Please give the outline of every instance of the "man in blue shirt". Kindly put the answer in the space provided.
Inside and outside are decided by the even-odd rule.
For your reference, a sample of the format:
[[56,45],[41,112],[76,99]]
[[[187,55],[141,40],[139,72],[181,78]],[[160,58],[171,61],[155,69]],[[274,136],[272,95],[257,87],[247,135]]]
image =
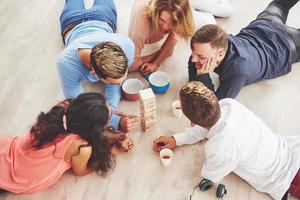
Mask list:
[[[135,48],[132,41],[128,37],[115,33],[116,29],[117,13],[113,0],[95,0],[91,9],[85,9],[84,0],[66,0],[65,6],[60,17],[61,31],[64,43],[66,47],[61,53],[57,61],[58,70],[64,95],[67,98],[74,98],[84,91],[80,81],[93,82],[101,80],[105,85],[105,96],[111,108],[116,110],[121,97],[120,85],[126,77],[128,72],[128,68],[133,61]],[[120,128],[124,132],[128,132],[137,126],[139,121],[136,116],[126,115],[119,115],[113,114],[110,121],[110,126],[116,129]]]
[[[239,34],[235,35],[228,35],[219,27],[215,25],[207,25],[198,30],[194,35],[191,41],[192,56],[189,61],[189,80],[194,82],[194,80],[203,82],[207,87],[214,91],[219,99],[228,98],[235,98],[243,86],[257,82],[264,79],[271,79],[286,74],[290,72],[292,64],[300,61],[300,30],[285,25],[289,11],[299,0],[274,0],[268,6],[258,17],[245,28],[241,30]],[[209,73],[213,71],[219,75],[220,86],[215,91]]]

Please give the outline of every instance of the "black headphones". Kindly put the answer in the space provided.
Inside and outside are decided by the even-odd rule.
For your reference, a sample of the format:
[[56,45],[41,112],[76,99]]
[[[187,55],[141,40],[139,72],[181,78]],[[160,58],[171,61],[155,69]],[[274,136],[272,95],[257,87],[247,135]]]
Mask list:
[[[199,184],[198,184],[194,187],[193,192],[190,196],[190,200],[192,200],[192,196],[194,195],[194,192],[197,187],[202,191],[206,191],[212,187],[213,183],[213,182],[209,180],[204,178],[204,179],[201,180]],[[219,184],[217,188],[216,195],[219,198],[223,198],[226,193],[227,195],[227,189],[226,191],[225,185],[221,184]]]

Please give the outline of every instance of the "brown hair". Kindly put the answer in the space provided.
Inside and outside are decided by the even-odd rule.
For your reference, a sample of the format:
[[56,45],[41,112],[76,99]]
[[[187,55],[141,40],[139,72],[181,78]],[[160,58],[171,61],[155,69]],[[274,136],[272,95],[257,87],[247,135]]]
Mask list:
[[127,57],[121,48],[121,47],[116,44],[112,42],[103,42],[98,44],[93,47],[90,56],[91,68],[93,68],[99,77],[104,79],[108,77],[113,78],[119,78],[123,77],[126,73],[128,65]]
[[190,45],[192,50],[193,50],[193,44],[196,43],[210,43],[211,47],[214,48],[222,48],[227,49],[228,45],[228,36],[226,32],[220,27],[217,25],[210,24],[204,26],[198,30],[196,32],[192,37]]
[[159,27],[158,23],[160,15],[162,11],[168,11],[172,14],[174,21],[175,30],[173,31],[176,33],[181,37],[185,39],[187,39],[191,37],[195,31],[193,17],[192,12],[190,6],[189,0],[150,0],[150,1],[146,7],[146,13],[150,13],[150,22],[154,29],[154,30],[159,31]]
[[200,82],[192,81],[183,86],[180,91],[180,97],[182,109],[183,113],[191,120],[191,122],[195,123],[203,127],[208,128],[212,127],[217,121],[220,117],[221,112],[219,104],[218,99],[212,91],[208,89],[205,85]]
[[[30,142],[28,147],[38,150],[44,148],[45,145],[54,145],[56,149],[56,140],[61,136],[65,137],[72,133],[77,135],[89,144],[85,145],[80,145],[78,149],[78,155],[82,147],[91,146],[92,148],[92,153],[88,161],[87,165],[89,169],[95,170],[104,175],[108,173],[114,164],[114,157],[111,151],[111,147],[104,133],[110,117],[110,112],[104,96],[99,93],[84,93],[81,94],[73,100],[66,100],[52,107],[50,111],[46,113],[42,112],[38,117],[36,122],[32,127],[30,132],[32,140]],[[66,125],[64,128],[64,117],[66,121]]]

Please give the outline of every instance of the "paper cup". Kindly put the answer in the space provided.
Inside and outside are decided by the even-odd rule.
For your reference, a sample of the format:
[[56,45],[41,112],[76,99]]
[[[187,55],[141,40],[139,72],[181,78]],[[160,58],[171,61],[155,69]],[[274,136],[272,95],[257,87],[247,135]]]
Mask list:
[[179,100],[177,100],[173,102],[172,105],[172,110],[175,117],[181,117],[183,113],[182,112],[181,108],[181,104]]
[[173,151],[169,149],[165,148],[166,149],[162,149],[159,154],[160,156],[161,162],[163,166],[169,166],[171,164],[173,156]]

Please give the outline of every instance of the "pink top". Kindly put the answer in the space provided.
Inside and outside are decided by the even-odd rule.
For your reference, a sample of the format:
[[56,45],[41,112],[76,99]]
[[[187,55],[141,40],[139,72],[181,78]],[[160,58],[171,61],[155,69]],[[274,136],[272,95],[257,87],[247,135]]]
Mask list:
[[[149,15],[145,14],[145,8],[147,4],[148,4],[150,0],[135,0],[132,7],[130,22],[128,32],[128,36],[131,38],[135,45],[135,58],[140,57],[144,44],[149,44],[157,42],[161,40],[166,35],[167,35],[160,31],[161,32],[156,32],[152,29],[149,17]],[[168,34],[168,36],[173,36],[176,40],[177,38],[176,33],[172,32]]]
[[28,134],[23,137],[17,136],[13,137],[0,135],[0,188],[16,193],[30,193],[44,189],[55,183],[65,171],[71,168],[71,163],[64,160],[65,153],[74,140],[79,139],[79,135],[71,134],[65,136],[59,137],[55,140],[55,145],[47,145],[41,149],[38,150],[27,147],[32,134]]

